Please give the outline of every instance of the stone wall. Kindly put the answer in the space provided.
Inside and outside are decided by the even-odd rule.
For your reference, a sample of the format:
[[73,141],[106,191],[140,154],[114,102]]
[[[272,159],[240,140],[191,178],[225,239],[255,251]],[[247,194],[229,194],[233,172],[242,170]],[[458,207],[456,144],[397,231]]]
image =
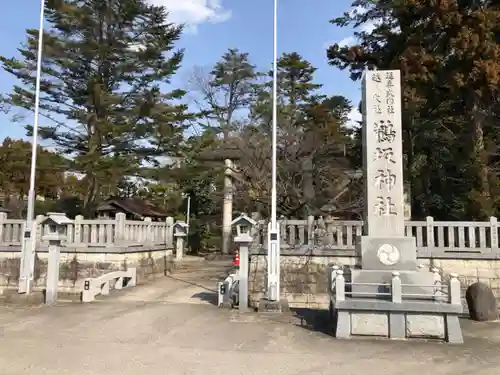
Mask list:
[[[329,303],[326,268],[330,264],[343,265],[345,273],[351,268],[358,268],[360,264],[360,258],[353,255],[352,251],[338,251],[328,250],[326,251],[309,251],[302,254],[285,253],[281,255],[281,295],[286,298],[292,307],[327,308]],[[491,286],[496,296],[500,298],[500,259],[473,260],[469,259],[419,259],[419,263],[431,267],[435,267],[441,270],[444,275],[451,273],[457,273],[464,289],[469,285],[479,280]],[[255,306],[259,299],[265,296],[267,271],[267,256],[261,253],[255,253],[251,255],[249,267],[249,292],[250,303]]]
[[[128,248],[127,252],[90,253],[80,252],[62,252],[60,260],[59,291],[69,293],[80,293],[83,287],[83,279],[90,277],[96,277],[117,270],[122,270],[132,267],[137,267],[137,282],[140,284],[170,272],[173,266],[172,250],[131,251]],[[2,251],[0,255],[0,293],[6,289],[17,288],[19,279],[20,257],[20,251],[12,252]],[[37,252],[35,259],[34,289],[39,290],[45,289],[48,252]]]

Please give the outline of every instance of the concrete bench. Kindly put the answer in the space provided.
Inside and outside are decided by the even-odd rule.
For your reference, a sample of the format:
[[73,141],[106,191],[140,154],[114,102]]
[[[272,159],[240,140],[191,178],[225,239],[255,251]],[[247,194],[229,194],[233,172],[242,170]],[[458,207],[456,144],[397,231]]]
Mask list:
[[125,287],[131,287],[136,285],[136,268],[130,268],[125,271],[114,271],[95,278],[88,278],[84,279],[84,285],[82,293],[82,302],[90,302],[94,301],[97,295],[109,295],[111,288],[118,289],[122,289]]

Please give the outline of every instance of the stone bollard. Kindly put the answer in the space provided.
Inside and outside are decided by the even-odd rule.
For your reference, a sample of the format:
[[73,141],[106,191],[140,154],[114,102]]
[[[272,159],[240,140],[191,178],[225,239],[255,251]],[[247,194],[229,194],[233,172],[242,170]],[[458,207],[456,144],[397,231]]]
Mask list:
[[49,240],[48,253],[48,260],[46,282],[46,293],[45,300],[46,304],[51,305],[57,302],[58,289],[59,277],[60,255],[61,239],[55,240]]
[[336,274],[337,274],[335,280],[335,295],[336,301],[345,301],[345,279],[343,275],[343,270],[338,270]]
[[400,277],[400,272],[398,271],[393,271],[392,273],[391,288],[392,302],[397,303],[402,303],[402,283]]
[[435,268],[432,268],[434,288],[433,292],[434,298],[436,301],[445,302],[446,300],[444,292],[442,288],[443,288],[442,277],[440,273],[439,269],[434,267]]
[[460,286],[460,282],[458,279],[458,274],[454,273],[450,273],[450,278],[448,290],[449,298],[449,303],[455,305],[461,305]]
[[330,293],[334,290],[336,278],[337,275],[339,270],[340,270],[340,266],[336,265],[334,265],[333,267],[332,265],[330,280]]

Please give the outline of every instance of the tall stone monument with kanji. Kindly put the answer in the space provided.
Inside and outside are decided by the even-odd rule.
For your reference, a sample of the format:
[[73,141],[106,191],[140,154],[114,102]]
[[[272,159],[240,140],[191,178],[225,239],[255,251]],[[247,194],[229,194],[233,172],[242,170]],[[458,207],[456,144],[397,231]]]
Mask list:
[[418,268],[416,240],[411,234],[405,234],[405,209],[403,169],[402,121],[400,71],[395,70],[385,71],[366,71],[363,80],[363,142],[365,193],[364,234],[357,239],[357,251],[361,258],[361,269],[351,269],[344,279],[343,271],[338,265],[332,268],[332,276],[331,315],[336,317],[336,336],[346,338],[356,335],[383,336],[398,339],[409,337],[439,337],[458,344],[463,341],[458,315],[463,311],[460,299],[460,284],[456,275],[450,275],[447,301],[442,298],[443,286],[440,273]]
[[[401,271],[402,284],[424,284],[431,285],[433,280],[432,272],[417,272],[417,260],[416,241],[414,237],[405,235],[405,208],[403,166],[401,96],[400,72],[396,70],[380,71],[365,71],[363,82],[363,143],[365,191],[364,235],[358,239],[358,251],[361,256],[361,270],[352,270],[352,283],[390,283],[393,271]],[[353,292],[375,292],[374,286],[353,284]]]

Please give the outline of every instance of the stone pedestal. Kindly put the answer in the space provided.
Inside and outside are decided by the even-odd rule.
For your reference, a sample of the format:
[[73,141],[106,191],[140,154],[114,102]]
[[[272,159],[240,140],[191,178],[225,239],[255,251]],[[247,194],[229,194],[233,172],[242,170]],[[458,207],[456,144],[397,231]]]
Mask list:
[[416,242],[414,237],[383,237],[363,236],[358,239],[358,246],[357,250],[362,259],[362,270],[351,270],[352,297],[380,298],[385,299],[389,298],[392,276],[392,272],[396,270],[400,272],[403,294],[410,295],[414,298],[433,299],[435,295],[434,280],[435,276],[433,272],[418,269],[416,254]]

